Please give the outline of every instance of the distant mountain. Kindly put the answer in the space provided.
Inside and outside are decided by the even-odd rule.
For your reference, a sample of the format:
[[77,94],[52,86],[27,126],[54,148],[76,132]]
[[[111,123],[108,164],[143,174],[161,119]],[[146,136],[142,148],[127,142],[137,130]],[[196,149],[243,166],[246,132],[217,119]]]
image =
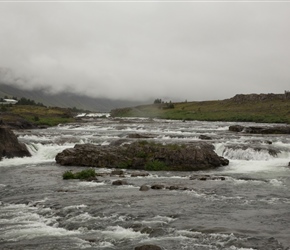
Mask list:
[[54,106],[60,107],[71,108],[75,107],[79,109],[101,112],[107,112],[113,109],[117,108],[130,107],[138,105],[145,104],[144,102],[117,100],[113,100],[105,98],[95,98],[69,93],[48,94],[40,90],[25,90],[18,88],[14,86],[10,86],[6,84],[0,83],[0,97],[8,96],[9,98],[14,97],[20,98],[23,97],[33,100],[37,103],[39,102],[44,104],[45,106],[56,107]]

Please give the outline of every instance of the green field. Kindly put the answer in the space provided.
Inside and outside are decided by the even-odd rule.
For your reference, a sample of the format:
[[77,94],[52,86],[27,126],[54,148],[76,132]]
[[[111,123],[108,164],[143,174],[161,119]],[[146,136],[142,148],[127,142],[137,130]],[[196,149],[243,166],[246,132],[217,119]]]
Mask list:
[[219,101],[188,102],[174,103],[174,108],[166,108],[166,104],[158,104],[144,105],[130,108],[116,109],[111,111],[111,115],[114,117],[146,117],[166,119],[185,120],[219,121],[243,121],[269,123],[290,123],[290,99],[276,99],[272,99],[260,101],[251,101],[237,102],[231,99]]
[[14,105],[6,106],[6,105],[1,107],[0,119],[4,122],[14,122],[21,118],[34,124],[37,125],[55,126],[61,123],[73,122],[74,120],[73,116],[69,109],[54,107],[49,107],[30,105]]

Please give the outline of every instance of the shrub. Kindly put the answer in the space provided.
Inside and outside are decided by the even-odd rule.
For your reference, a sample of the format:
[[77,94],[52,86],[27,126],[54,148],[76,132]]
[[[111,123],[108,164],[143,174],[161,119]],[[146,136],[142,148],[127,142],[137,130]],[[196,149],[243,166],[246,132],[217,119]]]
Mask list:
[[119,163],[117,166],[117,168],[124,169],[131,168],[129,167],[133,164],[132,163],[129,159],[128,161],[124,161]]
[[75,173],[75,178],[78,179],[87,179],[91,177],[95,177],[96,175],[95,170],[93,169],[86,169],[88,170],[84,170],[80,172]]
[[147,157],[147,153],[143,151],[140,151],[136,153],[136,156],[140,158],[146,158]]
[[84,170],[79,172],[73,173],[70,171],[66,171],[63,175],[63,179],[87,179],[93,177],[97,176],[96,175],[95,170],[93,169],[86,169],[88,170]]
[[63,179],[75,179],[75,178],[74,174],[70,171],[66,171],[63,175]]
[[168,168],[164,162],[157,160],[152,160],[154,161],[147,162],[145,166],[145,170],[150,171],[161,171],[168,170]]

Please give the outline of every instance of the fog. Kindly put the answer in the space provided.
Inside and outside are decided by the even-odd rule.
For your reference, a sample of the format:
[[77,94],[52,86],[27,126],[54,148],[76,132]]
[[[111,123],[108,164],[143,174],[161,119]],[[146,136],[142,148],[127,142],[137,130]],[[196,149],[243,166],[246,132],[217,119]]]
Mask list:
[[0,82],[8,83],[26,89],[41,89],[50,93],[66,92],[79,93],[92,97],[102,97],[127,100],[146,100],[152,98],[160,98],[175,101],[189,101],[226,99],[240,93],[281,93],[289,89],[290,77],[290,2],[250,2],[246,1],[226,2],[217,1],[193,2],[164,1],[120,2],[0,2]]

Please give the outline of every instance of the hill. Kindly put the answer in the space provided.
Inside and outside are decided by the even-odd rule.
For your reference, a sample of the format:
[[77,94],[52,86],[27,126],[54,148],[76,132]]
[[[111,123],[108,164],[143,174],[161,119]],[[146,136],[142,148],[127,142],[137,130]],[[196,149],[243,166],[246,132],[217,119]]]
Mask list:
[[103,98],[93,98],[85,96],[69,93],[49,94],[41,90],[26,90],[12,86],[0,82],[0,97],[8,96],[9,97],[15,97],[19,98],[24,97],[33,100],[37,103],[42,103],[46,106],[55,107],[71,108],[75,107],[78,109],[88,110],[98,112],[108,112],[112,109],[139,105],[145,103],[134,101],[114,100]]
[[263,94],[237,95],[232,98],[223,100],[204,101],[198,102],[165,103],[158,103],[147,105],[141,105],[130,108],[115,109],[111,111],[111,116],[118,117],[146,117],[166,119],[194,120],[215,121],[244,121],[253,122],[276,123],[290,123],[290,95],[287,91],[283,94]]

